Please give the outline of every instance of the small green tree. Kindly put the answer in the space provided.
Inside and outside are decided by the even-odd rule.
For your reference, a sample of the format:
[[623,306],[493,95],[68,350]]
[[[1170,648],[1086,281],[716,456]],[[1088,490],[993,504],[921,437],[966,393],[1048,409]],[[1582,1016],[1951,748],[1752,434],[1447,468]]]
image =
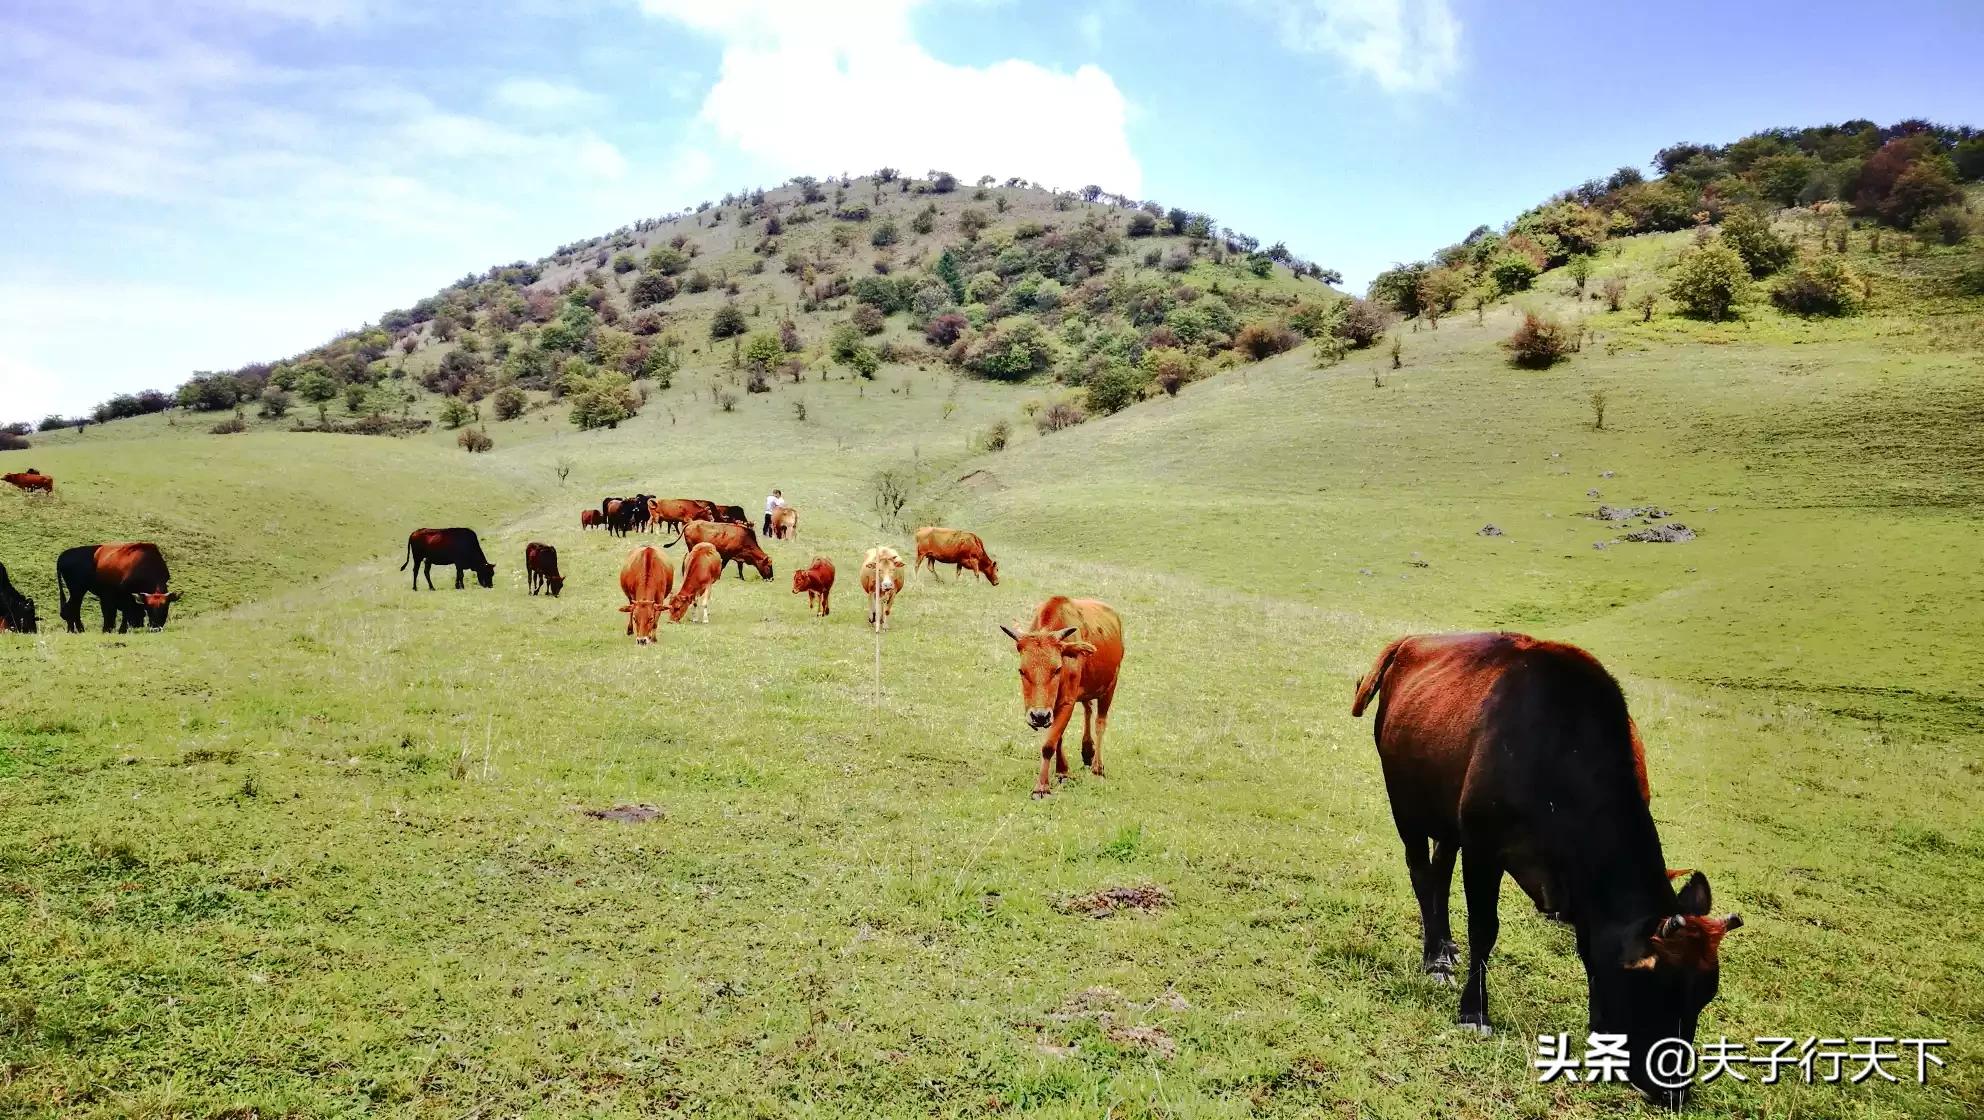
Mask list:
[[1722,240],[1739,254],[1752,277],[1762,277],[1780,270],[1793,260],[1796,252],[1792,243],[1776,234],[1767,218],[1760,212],[1747,206],[1730,211],[1724,218],[1721,229]]
[[468,403],[458,397],[450,396],[445,399],[439,412],[439,418],[443,426],[451,430],[459,428],[473,419],[473,413]]
[[514,386],[506,386],[495,393],[491,399],[492,409],[496,419],[500,421],[507,421],[522,415],[526,411],[528,400],[524,392]]
[[710,330],[710,338],[714,341],[726,339],[744,334],[747,329],[746,317],[735,303],[727,302],[717,310],[711,321]]
[[753,332],[743,345],[741,360],[745,367],[758,372],[769,373],[784,359],[785,348],[776,334],[766,331]]
[[297,395],[307,402],[317,406],[321,422],[325,422],[328,403],[339,395],[338,384],[326,373],[317,369],[311,369],[299,376],[295,387]]
[[1691,317],[1718,321],[1727,317],[1748,294],[1750,287],[1749,268],[1739,253],[1717,240],[1710,240],[1687,251],[1673,270],[1668,286],[1668,294],[1680,306],[1682,313]]
[[1087,386],[1087,407],[1092,413],[1103,414],[1114,413],[1135,403],[1140,399],[1148,378],[1141,370],[1121,364],[1108,367],[1090,379]]

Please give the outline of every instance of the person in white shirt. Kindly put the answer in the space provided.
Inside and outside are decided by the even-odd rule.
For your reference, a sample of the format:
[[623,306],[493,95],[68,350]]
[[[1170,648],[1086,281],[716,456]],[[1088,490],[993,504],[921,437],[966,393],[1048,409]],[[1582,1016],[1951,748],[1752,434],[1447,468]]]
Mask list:
[[772,532],[772,516],[779,509],[788,505],[782,496],[782,490],[774,489],[766,500],[762,533],[769,538]]

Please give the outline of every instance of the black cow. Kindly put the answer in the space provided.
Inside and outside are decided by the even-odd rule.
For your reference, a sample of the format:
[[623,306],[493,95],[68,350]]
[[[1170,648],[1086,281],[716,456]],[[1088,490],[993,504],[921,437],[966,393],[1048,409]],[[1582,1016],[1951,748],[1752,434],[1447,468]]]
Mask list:
[[60,613],[69,632],[83,633],[82,611],[86,594],[96,594],[102,609],[103,631],[109,633],[115,620],[119,634],[137,627],[157,631],[165,626],[171,604],[181,597],[167,588],[170,572],[157,545],[149,542],[120,542],[74,547],[58,555],[57,574]]
[[9,630],[31,634],[37,632],[38,620],[34,601],[18,592],[11,583],[4,564],[0,564],[0,630]]
[[474,530],[456,527],[444,529],[417,529],[408,537],[407,558],[400,568],[405,571],[410,563],[413,569],[413,588],[417,591],[424,564],[429,590],[434,589],[430,570],[436,565],[456,566],[455,589],[463,589],[465,571],[474,570],[480,587],[493,587],[494,566],[485,557]]
[[654,495],[638,494],[623,498],[608,497],[602,501],[600,508],[610,534],[623,536],[630,532],[647,527],[649,516],[649,501]]

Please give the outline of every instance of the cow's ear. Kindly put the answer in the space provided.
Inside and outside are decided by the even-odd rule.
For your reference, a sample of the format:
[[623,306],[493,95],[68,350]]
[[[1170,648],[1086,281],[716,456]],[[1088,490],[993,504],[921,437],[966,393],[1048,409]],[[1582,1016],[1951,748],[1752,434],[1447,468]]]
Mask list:
[[167,603],[173,603],[179,601],[181,597],[181,593],[177,591],[173,591],[167,595]]
[[1021,640],[1021,636],[1010,627],[1002,625],[998,628],[1016,643]]
[[1061,654],[1065,657],[1077,657],[1096,653],[1096,647],[1089,643],[1083,642],[1064,642]]
[[632,609],[632,604],[620,606],[618,610],[622,613],[631,613]]
[[1704,874],[1696,871],[1677,894],[1677,902],[1680,913],[1695,916],[1706,916],[1710,911],[1712,900],[1709,882]]
[[1074,626],[1070,626],[1060,630],[1056,635],[1061,641],[1065,642],[1073,638],[1079,632],[1079,627]]
[[146,603],[146,597],[144,593],[132,593],[132,597],[134,601],[142,605]]

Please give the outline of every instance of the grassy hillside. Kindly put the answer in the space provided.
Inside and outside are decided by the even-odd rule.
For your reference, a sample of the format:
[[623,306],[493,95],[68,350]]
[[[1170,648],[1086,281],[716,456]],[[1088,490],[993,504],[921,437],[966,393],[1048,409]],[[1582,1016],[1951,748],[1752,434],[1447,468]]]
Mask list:
[[[1875,246],[1860,228],[1845,253],[1871,292],[1855,318],[1802,320],[1755,295],[1724,323],[1604,308],[1602,281],[1656,289],[1696,241],[1689,231],[1611,240],[1584,284],[1554,269],[1505,302],[1394,325],[1387,341],[1320,368],[1309,345],[1254,364],[1206,346],[1192,384],[1050,435],[1025,421],[1070,385],[978,379],[910,351],[865,380],[822,349],[847,304],[800,310],[804,376],[753,394],[680,304],[681,365],[617,428],[575,431],[565,401],[489,427],[496,448],[470,456],[440,429],[399,439],[287,432],[285,419],[221,437],[184,412],[117,421],[0,458],[57,475],[56,499],[0,493],[0,557],[53,618],[52,553],[82,540],[148,535],[165,546],[187,607],[161,635],[7,636],[0,670],[0,1110],[25,1115],[972,1115],[1593,1117],[1646,1114],[1623,1089],[1535,1084],[1532,1038],[1584,1023],[1584,987],[1569,936],[1506,891],[1487,1042],[1453,1028],[1457,993],[1418,974],[1416,918],[1365,723],[1347,717],[1350,687],[1385,641],[1405,630],[1503,626],[1582,643],[1620,675],[1644,735],[1667,862],[1708,872],[1720,909],[1742,912],[1704,1034],[1947,1036],[1949,1065],[1924,1086],[1711,1084],[1696,1097],[1701,1116],[1972,1117],[1984,1104],[1975,913],[1984,907],[1983,491],[1984,305],[1953,287],[1977,249]],[[578,530],[577,510],[631,488],[756,504],[776,485],[802,510],[799,540],[771,543],[775,581],[725,579],[708,626],[671,626],[646,650],[624,638],[615,575],[632,542]],[[1052,593],[1099,595],[1124,613],[1129,651],[1101,781],[1082,774],[1041,803],[1027,799],[1036,754],[998,627]],[[929,521],[977,529],[1001,563],[1002,585],[915,578],[878,644],[850,587],[861,549]],[[1100,286],[1158,276],[1280,316],[1324,295],[1314,279],[1214,262],[1211,244],[1179,274],[1118,253]],[[411,592],[397,568],[406,531],[417,525],[475,525],[500,569],[494,590]],[[1582,326],[1582,349],[1548,371],[1514,370],[1499,345],[1530,312]],[[1598,506],[1658,506],[1700,534],[1686,543],[1632,544]],[[569,585],[559,601],[526,596],[519,552],[530,539],[557,545]],[[788,574],[821,553],[842,571],[835,615],[811,619]],[[1057,372],[1133,315],[1111,297],[1057,344]],[[1087,916],[1095,892],[1157,886],[1152,912]],[[909,507],[885,522],[872,483],[885,470],[910,482]],[[658,820],[620,824],[584,811],[652,804]],[[1808,242],[1823,232],[1788,214],[1777,231]],[[703,222],[713,260],[733,225]],[[1003,451],[982,449],[998,421],[1015,429]]]

